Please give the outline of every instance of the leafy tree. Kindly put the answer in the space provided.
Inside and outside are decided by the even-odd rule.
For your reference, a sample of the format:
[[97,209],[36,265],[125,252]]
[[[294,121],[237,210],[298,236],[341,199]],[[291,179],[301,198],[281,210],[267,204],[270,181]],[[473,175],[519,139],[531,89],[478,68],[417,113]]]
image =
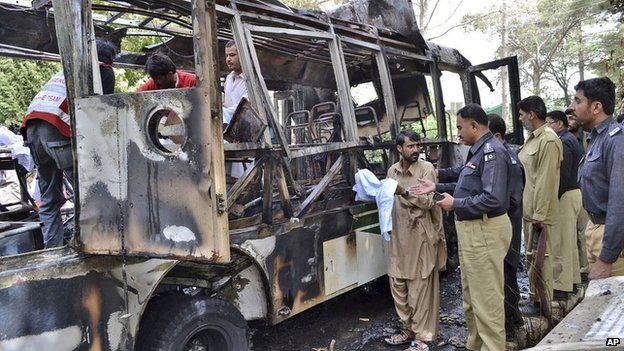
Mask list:
[[597,74],[601,76],[609,76],[614,82],[618,86],[620,94],[624,94],[624,23],[620,23],[615,31],[600,34],[596,39],[596,42],[593,46],[597,55],[597,59],[591,64],[590,68]]
[[285,0],[284,3],[290,7],[300,9],[309,9],[320,10],[319,6],[318,6],[321,1],[313,0]]
[[[549,80],[561,88],[562,93],[558,103],[569,103],[571,86],[570,81],[576,74],[584,76],[585,63],[594,59],[591,43],[595,35],[588,31],[584,20],[591,18],[593,23],[604,19],[604,7],[599,3],[589,0],[542,0],[532,1],[522,0],[507,4],[506,13],[507,25],[504,32],[500,22],[495,19],[501,9],[496,7],[490,10],[488,15],[472,23],[472,28],[494,36],[506,35],[506,52],[518,54],[522,81],[530,84],[532,93],[550,95],[544,89],[544,83]],[[483,16],[482,13],[471,17]]]
[[23,119],[26,111],[31,100],[40,90],[43,85],[57,72],[61,69],[60,64],[58,63],[27,60],[20,60],[8,58],[0,58],[0,125],[20,124]]

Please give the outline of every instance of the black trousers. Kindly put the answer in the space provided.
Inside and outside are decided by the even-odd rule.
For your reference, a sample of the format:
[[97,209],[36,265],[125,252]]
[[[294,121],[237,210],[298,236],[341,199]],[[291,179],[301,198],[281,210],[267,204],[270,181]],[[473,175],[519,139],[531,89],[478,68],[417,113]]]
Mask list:
[[519,326],[523,324],[522,316],[519,309],[519,304],[520,294],[517,279],[517,273],[520,257],[521,236],[522,228],[522,204],[510,209],[508,213],[512,226],[512,238],[510,246],[504,261],[504,280],[505,288],[504,292],[505,310],[505,328],[508,335]]

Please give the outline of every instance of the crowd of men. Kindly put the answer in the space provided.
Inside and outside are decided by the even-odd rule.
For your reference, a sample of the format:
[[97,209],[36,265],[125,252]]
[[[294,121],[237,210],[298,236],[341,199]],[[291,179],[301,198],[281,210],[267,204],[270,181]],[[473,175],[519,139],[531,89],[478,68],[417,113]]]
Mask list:
[[[39,210],[45,249],[67,244],[70,238],[69,232],[65,231],[61,218],[61,208],[66,201],[67,185],[72,183],[74,176],[70,120],[69,116],[64,73],[60,71],[53,76],[33,99],[30,104],[20,130],[29,148],[38,172],[37,180],[41,196]],[[137,92],[165,89],[194,87],[196,83],[195,74],[179,70],[169,57],[161,53],[154,53],[146,61],[145,70],[149,77],[146,82],[137,88]],[[224,124],[228,123],[242,98],[247,98],[248,96],[236,47],[234,41],[228,41],[225,46],[226,64],[231,71],[226,78],[223,108]],[[115,78],[112,66],[117,51],[113,44],[105,40],[97,39],[96,43],[102,90],[102,94],[113,94],[115,87]],[[180,123],[178,116],[163,116],[161,124]]]
[[[441,222],[442,211],[454,211],[459,250],[463,305],[468,332],[467,350],[505,350],[506,341],[514,338],[515,330],[523,324],[522,315],[547,314],[553,301],[565,301],[588,279],[599,279],[624,274],[624,138],[623,126],[615,119],[615,85],[607,78],[596,78],[578,82],[574,99],[566,111],[547,111],[544,101],[538,96],[527,97],[518,103],[519,119],[529,135],[516,154],[505,141],[505,121],[497,115],[487,115],[479,105],[469,104],[457,111],[457,128],[460,139],[470,147],[465,165],[435,170],[432,164],[420,159],[419,135],[411,131],[403,131],[396,140],[401,160],[388,169],[388,177],[398,181],[392,218],[393,227],[388,274],[397,312],[403,324],[403,331],[384,340],[391,345],[410,344],[406,351],[424,351],[437,339],[439,325],[439,271],[444,266],[439,248],[445,246]],[[517,275],[523,236],[530,280],[529,300],[520,307]]]

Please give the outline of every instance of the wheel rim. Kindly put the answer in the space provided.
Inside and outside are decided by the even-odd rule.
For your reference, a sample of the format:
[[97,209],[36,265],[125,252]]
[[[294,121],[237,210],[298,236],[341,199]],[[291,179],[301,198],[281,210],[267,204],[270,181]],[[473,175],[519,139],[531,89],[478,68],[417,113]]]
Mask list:
[[199,328],[192,333],[190,333],[184,343],[183,351],[227,351],[231,350],[229,340],[226,333],[218,327],[214,326],[204,326]]

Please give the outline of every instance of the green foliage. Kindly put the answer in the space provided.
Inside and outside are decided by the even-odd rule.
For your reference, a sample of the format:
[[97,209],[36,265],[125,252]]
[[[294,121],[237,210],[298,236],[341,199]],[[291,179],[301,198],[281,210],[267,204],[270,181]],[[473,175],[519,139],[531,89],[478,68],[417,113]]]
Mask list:
[[598,37],[595,46],[597,59],[591,66],[592,70],[599,76],[607,76],[611,78],[618,87],[620,94],[624,94],[624,24],[620,23],[616,31],[604,33]]
[[[136,91],[136,88],[147,80],[148,76],[143,69],[114,68],[116,81],[115,90],[117,93],[130,92]],[[121,51],[134,52],[141,52],[148,46],[159,43],[167,39],[155,36],[127,36],[122,40],[121,47]]]
[[[328,0],[282,0],[282,2],[292,8],[301,9],[305,9],[320,10],[322,9],[318,6]],[[342,4],[348,2],[348,0],[334,0],[333,3]]]
[[47,62],[27,60],[20,60],[8,58],[0,58],[0,125],[20,124],[23,119],[26,111],[31,100],[40,90],[45,83],[57,72],[61,69],[60,64]]
[[300,9],[309,9],[320,10],[319,6],[318,5],[320,1],[314,0],[284,0],[283,2],[290,7]]
[[[465,22],[469,24],[469,28],[500,38],[505,32],[507,53],[518,56],[522,83],[524,87],[529,88],[533,94],[542,95],[554,106],[565,106],[569,102],[573,87],[581,70],[592,69],[594,73],[601,74],[594,62],[603,62],[605,69],[601,72],[614,78],[621,70],[621,64],[616,63],[622,58],[622,42],[616,43],[622,34],[607,30],[614,23],[614,16],[609,16],[604,3],[590,0],[519,0],[514,2],[507,1],[505,7],[497,5],[488,11],[477,15],[466,16]],[[505,28],[502,25],[501,15],[504,11],[507,20]],[[609,33],[601,36],[600,31]]]

